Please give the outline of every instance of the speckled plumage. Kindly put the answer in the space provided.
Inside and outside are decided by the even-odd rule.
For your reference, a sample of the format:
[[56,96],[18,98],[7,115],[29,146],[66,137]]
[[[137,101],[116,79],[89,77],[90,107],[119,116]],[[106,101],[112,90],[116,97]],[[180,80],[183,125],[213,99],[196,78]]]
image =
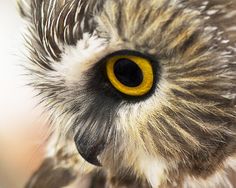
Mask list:
[[[224,1],[218,0],[205,1],[195,0],[131,0],[30,0],[26,2],[19,1],[20,12],[28,21],[29,32],[26,37],[30,63],[26,65],[32,80],[31,84],[38,92],[45,110],[49,114],[54,133],[51,139],[47,160],[31,179],[27,187],[31,188],[42,187],[48,188],[68,185],[78,178],[87,175],[102,174],[101,181],[108,187],[118,187],[122,184],[127,187],[150,187],[154,188],[171,187],[229,187],[227,176],[224,171],[228,168],[232,168],[236,149],[236,117],[235,104],[236,82],[236,2],[228,0]],[[158,63],[158,81],[154,92],[146,98],[130,100],[123,97],[113,89],[100,73],[99,62],[102,58],[109,54],[122,49],[134,50],[154,57]],[[94,142],[102,143],[107,146],[99,156],[103,169],[93,166],[83,161],[76,150],[73,140],[76,133],[89,149]]]

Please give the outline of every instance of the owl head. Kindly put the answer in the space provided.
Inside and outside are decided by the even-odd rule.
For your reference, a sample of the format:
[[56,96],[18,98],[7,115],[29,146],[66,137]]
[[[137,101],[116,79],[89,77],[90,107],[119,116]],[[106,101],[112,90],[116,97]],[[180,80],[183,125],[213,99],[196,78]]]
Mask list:
[[196,177],[206,177],[220,169],[226,159],[234,155],[236,147],[236,114],[234,100],[236,90],[235,37],[235,30],[229,29],[233,24],[232,18],[227,13],[229,5],[228,1],[221,2],[214,0],[212,2],[192,0],[53,0],[29,0],[29,2],[19,2],[21,13],[28,22],[27,46],[30,53],[29,58],[30,62],[26,66],[30,76],[31,84],[38,92],[44,108],[50,115],[54,128],[62,137],[73,140],[79,153],[85,160],[94,165],[103,167],[116,177],[128,176],[146,180],[155,188],[162,182],[189,175]]

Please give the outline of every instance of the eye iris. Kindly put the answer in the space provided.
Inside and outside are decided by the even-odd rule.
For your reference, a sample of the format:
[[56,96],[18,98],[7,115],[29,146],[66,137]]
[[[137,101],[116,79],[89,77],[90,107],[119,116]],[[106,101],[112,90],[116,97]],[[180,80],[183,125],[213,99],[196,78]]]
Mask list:
[[116,90],[126,95],[136,97],[143,96],[149,92],[152,88],[154,83],[154,75],[153,68],[151,62],[148,58],[142,57],[142,55],[138,56],[139,55],[113,55],[106,60],[106,75],[109,81],[114,87]]
[[122,58],[124,59],[121,59],[117,60],[114,66],[114,71],[115,75],[120,82],[125,85],[129,87],[136,87],[138,86],[142,83],[143,79],[143,74],[141,70],[137,64],[132,61],[128,59]]

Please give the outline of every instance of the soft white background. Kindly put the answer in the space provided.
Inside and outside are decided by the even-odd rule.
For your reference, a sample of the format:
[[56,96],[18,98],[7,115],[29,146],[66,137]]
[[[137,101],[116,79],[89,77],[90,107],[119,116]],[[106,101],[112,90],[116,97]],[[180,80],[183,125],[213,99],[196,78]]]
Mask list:
[[0,0],[0,188],[22,188],[24,183],[29,175],[36,167],[39,163],[42,155],[42,149],[41,151],[43,133],[42,128],[43,122],[40,118],[39,113],[34,107],[36,103],[33,97],[33,92],[29,88],[25,87],[26,81],[22,74],[24,73],[22,68],[19,65],[24,62],[25,59],[23,54],[24,48],[22,40],[23,22],[17,12],[16,4],[15,0]]

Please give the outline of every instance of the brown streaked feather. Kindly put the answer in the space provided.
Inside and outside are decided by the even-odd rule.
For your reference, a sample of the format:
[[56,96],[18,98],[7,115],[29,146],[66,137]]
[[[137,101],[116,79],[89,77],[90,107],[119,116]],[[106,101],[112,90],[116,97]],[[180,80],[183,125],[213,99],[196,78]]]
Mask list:
[[[220,0],[203,1],[199,0],[191,0],[195,6],[199,7],[198,8],[202,6],[204,8],[204,12],[209,16],[213,24],[220,28],[227,36],[228,37],[231,44],[234,45],[235,45],[236,41],[236,33],[235,29],[236,21],[236,11],[235,13],[236,7],[236,2],[233,0],[220,1]],[[204,6],[204,2],[205,2],[205,6]]]

